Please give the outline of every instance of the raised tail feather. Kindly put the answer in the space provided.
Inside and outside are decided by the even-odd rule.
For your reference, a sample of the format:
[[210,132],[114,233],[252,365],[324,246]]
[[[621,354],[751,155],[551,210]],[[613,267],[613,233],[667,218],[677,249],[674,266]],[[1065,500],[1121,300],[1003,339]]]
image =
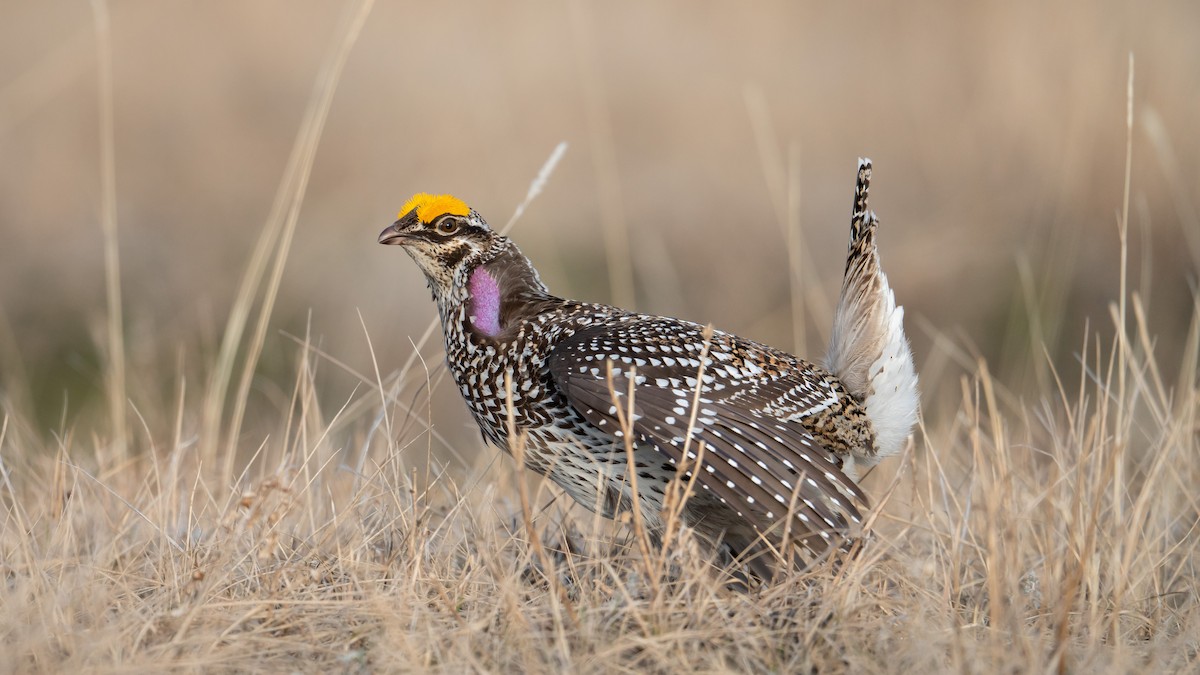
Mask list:
[[868,208],[868,195],[872,166],[869,159],[859,159],[847,261],[839,302],[835,312],[831,341],[826,359],[828,369],[839,377],[850,393],[863,403],[875,433],[875,448],[867,448],[857,459],[866,466],[872,466],[882,457],[898,453],[903,447],[917,419],[919,400],[916,375],[910,347],[903,330],[903,308],[896,305],[894,295],[881,268],[875,236],[879,221]]

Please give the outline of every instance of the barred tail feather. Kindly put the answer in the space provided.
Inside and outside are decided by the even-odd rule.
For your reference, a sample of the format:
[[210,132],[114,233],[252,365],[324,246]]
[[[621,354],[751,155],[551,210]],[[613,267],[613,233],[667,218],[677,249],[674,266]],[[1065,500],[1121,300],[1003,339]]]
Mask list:
[[840,298],[835,314],[830,346],[826,360],[827,368],[842,380],[848,391],[864,404],[875,433],[875,448],[867,448],[859,460],[867,466],[875,464],[879,458],[899,453],[916,422],[919,403],[917,380],[910,347],[903,330],[903,308],[896,305],[894,295],[881,268],[875,238],[878,222],[874,214],[868,210],[868,196],[871,168],[870,159],[860,159],[855,194],[848,257]]

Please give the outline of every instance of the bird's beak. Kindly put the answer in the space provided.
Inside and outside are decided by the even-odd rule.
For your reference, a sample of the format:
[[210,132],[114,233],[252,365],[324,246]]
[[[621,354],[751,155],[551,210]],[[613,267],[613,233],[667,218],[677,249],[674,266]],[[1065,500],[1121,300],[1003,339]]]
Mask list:
[[384,229],[380,234],[378,241],[380,244],[393,245],[403,244],[407,236],[400,228],[399,223],[396,223]]

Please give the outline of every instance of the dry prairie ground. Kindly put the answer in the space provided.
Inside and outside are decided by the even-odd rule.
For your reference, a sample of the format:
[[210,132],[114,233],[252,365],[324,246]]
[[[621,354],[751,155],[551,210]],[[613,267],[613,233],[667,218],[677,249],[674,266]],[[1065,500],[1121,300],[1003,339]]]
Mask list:
[[[670,264],[646,265],[647,249],[666,250],[648,229],[621,244],[621,217],[612,213],[613,178],[642,186],[657,172],[653,162],[615,163],[652,137],[630,110],[654,98],[642,90],[582,95],[582,105],[618,111],[571,146],[593,160],[597,185],[584,189],[562,161],[520,222],[517,239],[567,287],[601,277],[615,299],[642,281],[643,305],[710,315],[731,306],[731,323],[815,356],[844,248],[844,217],[801,211],[796,187],[819,183],[805,201],[848,206],[853,167],[805,177],[795,159],[842,153],[856,132],[886,136],[885,156],[914,158],[872,197],[883,218],[883,263],[908,313],[924,394],[923,423],[903,457],[884,462],[867,479],[873,536],[856,557],[749,590],[733,589],[685,531],[661,553],[642,551],[632,524],[596,519],[477,439],[445,379],[428,299],[398,253],[379,276],[361,261],[382,223],[305,240],[322,223],[372,214],[359,189],[330,178],[357,156],[375,156],[364,173],[387,173],[367,141],[338,129],[337,106],[372,109],[350,49],[382,29],[356,4],[336,27],[325,56],[303,62],[319,74],[311,96],[282,96],[300,128],[289,155],[265,140],[238,165],[214,146],[178,162],[154,125],[120,123],[173,89],[142,88],[127,41],[169,9],[117,3],[108,34],[102,21],[80,33],[99,44],[99,86],[85,92],[98,110],[99,144],[65,174],[38,107],[80,59],[78,36],[0,91],[0,141],[20,159],[28,143],[47,147],[23,174],[5,162],[0,341],[0,608],[0,670],[15,672],[259,671],[264,672],[1195,672],[1200,666],[1200,392],[1200,300],[1195,291],[1194,129],[1176,123],[1196,94],[1195,65],[1170,66],[1162,39],[1146,46],[1135,81],[1191,83],[1143,107],[1127,96],[1127,53],[1086,69],[1109,23],[1071,3],[1043,11],[1086,27],[1059,36],[1052,25],[1005,33],[982,45],[992,78],[1011,83],[1039,70],[1040,39],[1050,36],[1085,51],[1062,68],[1088,72],[1065,97],[1074,117],[1062,147],[1048,124],[1014,133],[1008,117],[1054,108],[1059,89],[1034,81],[999,112],[975,99],[967,155],[1023,138],[989,176],[946,170],[934,188],[920,177],[954,156],[849,117],[804,154],[778,138],[793,103],[750,87],[734,96],[750,150],[730,156],[725,179],[765,185],[744,222],[779,221],[723,241],[689,234]],[[638,10],[655,37],[664,16],[683,26],[662,62],[701,57],[720,64],[735,47],[694,43],[726,18],[574,4],[569,22],[579,40]],[[663,178],[650,197],[624,185],[640,221],[718,221],[715,202],[679,210],[661,206],[687,180]],[[62,216],[70,201],[53,188],[100,174],[89,246],[72,249]],[[593,227],[577,256],[534,237],[537,222],[569,205]],[[491,145],[478,161],[498,176],[492,189],[516,202],[551,143],[539,136],[527,174],[516,178],[513,159]],[[158,144],[165,167],[196,167],[197,176],[161,171],[184,184],[210,186],[191,205],[173,203],[136,155]],[[494,79],[479,78],[498,103],[472,122],[481,136],[524,143],[530,122],[511,140],[502,131],[517,105]],[[1047,236],[1012,256],[1004,228],[1019,218],[1003,204],[1030,204]],[[282,174],[274,208],[248,208],[214,198],[225,178],[262,203],[261,177]],[[477,12],[513,30],[537,31],[542,14],[523,25],[470,4],[416,18],[468,26]],[[437,130],[427,145],[465,154],[446,134],[465,120],[422,117],[409,113],[407,143],[421,146],[420,118]],[[630,67],[615,47],[581,59],[582,90],[605,79],[589,69]],[[532,72],[555,65],[498,40],[468,54],[495,51]],[[395,169],[406,180],[472,176],[429,160]],[[64,258],[49,263],[20,247],[38,233],[62,237]],[[1043,9],[965,9],[1012,29]],[[917,39],[896,58],[935,70],[947,66]],[[717,250],[763,263],[704,274]],[[971,35],[928,29],[964,54],[981,45]],[[271,54],[299,41],[245,28]],[[1002,291],[989,262],[1006,256],[1018,269]],[[202,21],[173,35],[184,52],[206,32]],[[764,36],[769,52],[802,42],[783,29]],[[1062,200],[1025,190],[1051,174]],[[1187,5],[1152,24],[1189,25]],[[244,18],[246,27],[272,23],[278,7]],[[893,16],[861,28],[883,40]],[[250,48],[213,58],[259,63]],[[232,99],[261,105],[258,90],[237,89]],[[736,42],[750,28],[733,24],[723,36]],[[890,179],[876,155],[877,187]],[[227,299],[202,310],[205,292]],[[1118,140],[1092,144],[1094,128]],[[181,221],[156,236],[150,224]],[[945,118],[916,125],[930,134]]]
[[[1052,369],[1048,387],[1030,397],[1014,396],[977,361],[952,408],[935,411],[939,426],[923,429],[903,459],[883,464],[869,482],[876,497],[875,537],[860,555],[837,569],[821,568],[748,593],[730,589],[686,534],[662,556],[642,556],[627,526],[588,517],[543,483],[532,481],[526,498],[510,461],[471,447],[449,467],[431,458],[443,439],[427,420],[428,392],[444,375],[415,358],[387,379],[361,374],[362,387],[337,410],[319,401],[322,369],[343,366],[308,342],[299,345],[294,381],[274,384],[288,402],[248,464],[236,466],[225,443],[229,421],[204,436],[204,388],[171,374],[141,373],[170,380],[174,396],[132,407],[126,444],[61,428],[49,444],[12,411],[0,427],[5,517],[0,539],[6,587],[0,631],[12,671],[129,670],[377,670],[877,672],[1191,671],[1200,657],[1197,587],[1199,539],[1196,359],[1200,313],[1194,313],[1182,363],[1159,364],[1136,297],[1113,313],[1128,311],[1129,331],[1098,330],[1081,341],[1079,379],[1065,381]],[[970,360],[946,341],[945,357]],[[527,521],[520,507],[524,497],[532,507]]]
[[530,489],[531,521],[522,518],[521,493],[509,461],[481,452],[464,480],[435,463],[413,468],[437,436],[405,402],[424,400],[419,387],[369,383],[342,410],[324,411],[316,399],[321,358],[303,351],[290,410],[241,475],[225,473],[209,439],[195,437],[196,396],[177,381],[175,432],[131,429],[134,457],[122,459],[107,440],[66,434],[46,448],[9,415],[2,427],[5,517],[0,539],[5,585],[0,627],[8,671],[144,671],[220,669],[268,671],[749,672],[1190,672],[1200,658],[1198,503],[1196,332],[1180,377],[1171,380],[1136,332],[1120,339],[1088,339],[1086,375],[1024,400],[1013,397],[981,365],[961,382],[961,402],[900,461],[883,464],[870,484],[877,499],[875,537],[860,555],[835,571],[825,567],[749,592],[730,590],[686,535],[660,556],[643,557],[624,526],[588,517],[540,482]]

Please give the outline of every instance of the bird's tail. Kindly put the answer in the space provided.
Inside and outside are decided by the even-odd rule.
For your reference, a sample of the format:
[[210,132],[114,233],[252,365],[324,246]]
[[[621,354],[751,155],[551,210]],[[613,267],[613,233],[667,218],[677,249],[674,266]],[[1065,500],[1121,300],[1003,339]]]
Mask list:
[[881,268],[875,238],[878,222],[874,213],[868,210],[868,193],[872,167],[869,159],[859,159],[847,261],[839,302],[836,310],[826,364],[830,371],[839,377],[849,392],[864,404],[875,433],[875,446],[856,459],[868,466],[874,465],[879,458],[897,453],[902,449],[917,419],[919,401],[916,375],[911,350],[903,329],[903,308],[896,305],[894,295]]

